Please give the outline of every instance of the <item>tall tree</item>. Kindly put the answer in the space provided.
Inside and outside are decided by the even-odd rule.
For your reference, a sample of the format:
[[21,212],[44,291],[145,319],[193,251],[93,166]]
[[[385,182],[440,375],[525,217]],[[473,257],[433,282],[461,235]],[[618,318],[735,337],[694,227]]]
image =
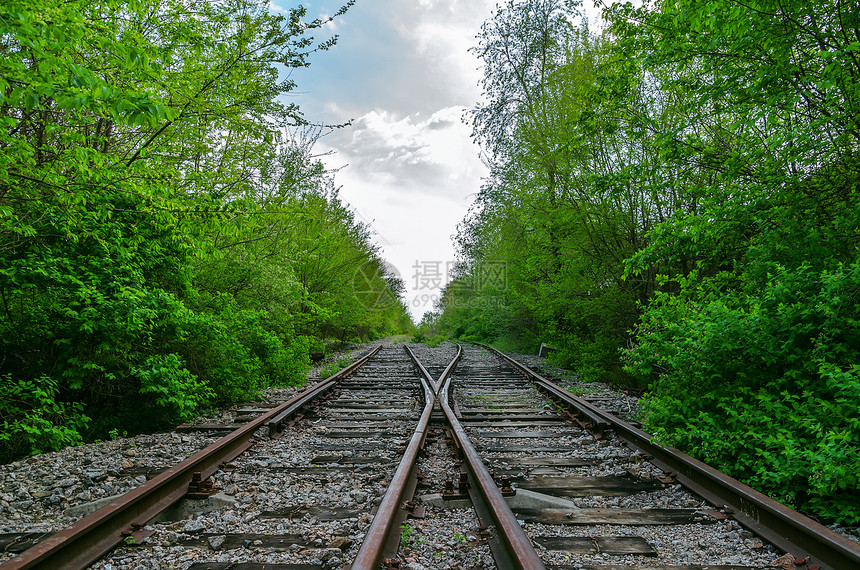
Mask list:
[[[142,430],[186,419],[207,403],[245,398],[267,382],[297,382],[308,362],[309,336],[320,330],[317,320],[300,329],[296,312],[309,293],[299,275],[308,265],[286,248],[292,239],[308,243],[306,219],[319,212],[329,217],[329,235],[348,236],[352,267],[328,275],[338,286],[313,285],[351,303],[356,294],[341,282],[366,262],[379,263],[370,239],[331,191],[331,180],[317,160],[284,127],[305,123],[298,108],[281,98],[296,87],[285,71],[307,65],[312,54],[329,48],[336,40],[315,41],[312,34],[327,22],[307,19],[304,8],[274,14],[267,4],[251,0],[193,3],[171,0],[10,2],[0,5],[0,410],[2,459],[78,441],[85,436],[102,436],[120,423]],[[365,312],[357,315],[361,327],[369,318]]]
[[576,14],[571,4],[533,0],[508,3],[483,27],[478,51],[485,63],[484,92],[486,100],[473,114],[475,136],[482,144],[492,172],[478,198],[476,210],[462,227],[460,242],[467,268],[489,261],[507,264],[510,326],[495,330],[520,331],[527,342],[548,341],[560,346],[562,358],[576,365],[583,375],[623,381],[617,355],[637,317],[636,304],[646,301],[654,287],[653,274],[624,279],[624,260],[644,246],[649,229],[689,204],[689,194],[679,189],[688,179],[676,170],[672,179],[662,172],[655,128],[684,122],[677,98],[660,94],[660,78],[645,73],[638,59],[622,52],[620,44],[572,24]]
[[707,192],[694,212],[681,212],[653,231],[651,243],[630,263],[631,273],[660,267],[664,289],[649,303],[628,358],[629,370],[654,383],[648,422],[665,441],[681,446],[786,502],[837,520],[860,521],[860,496],[856,491],[860,429],[857,418],[857,389],[856,311],[858,214],[857,62],[860,28],[856,7],[841,1],[819,3],[763,1],[751,3],[710,1],[706,2],[666,2],[656,6],[614,8],[614,30],[643,54],[648,70],[666,76],[665,89],[689,102],[690,125],[660,133],[673,157],[707,175]]

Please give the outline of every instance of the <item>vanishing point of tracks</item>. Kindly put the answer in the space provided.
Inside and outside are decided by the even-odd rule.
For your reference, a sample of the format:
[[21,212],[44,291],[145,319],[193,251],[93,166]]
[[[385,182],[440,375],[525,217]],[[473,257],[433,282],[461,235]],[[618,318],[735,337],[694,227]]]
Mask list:
[[[322,570],[328,568],[554,568],[687,570],[768,567],[803,570],[860,568],[860,546],[675,450],[654,445],[647,434],[563,390],[507,357],[473,345],[460,349],[447,366],[424,358],[426,366],[405,346],[388,346],[371,352],[346,369],[275,408],[258,407],[259,416],[180,463],[158,473],[143,484],[67,528],[46,537],[2,537],[4,546],[36,542],[0,568],[190,568],[194,570]],[[445,543],[431,545],[439,550],[431,561],[421,558],[415,538],[423,529],[450,526],[444,514],[461,509],[476,520],[454,536],[472,549],[493,554],[452,561]],[[721,562],[733,553],[721,530],[742,524],[761,556],[756,564],[744,566]],[[698,536],[698,560],[684,553],[680,536]],[[448,472],[429,478],[418,471],[431,464]],[[646,498],[660,495],[660,509]]]

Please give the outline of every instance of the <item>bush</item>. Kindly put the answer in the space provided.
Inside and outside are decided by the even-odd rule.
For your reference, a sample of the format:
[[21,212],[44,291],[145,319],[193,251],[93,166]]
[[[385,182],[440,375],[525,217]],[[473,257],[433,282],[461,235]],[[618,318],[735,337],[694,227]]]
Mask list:
[[185,325],[187,340],[181,348],[191,371],[208,382],[219,402],[233,402],[251,397],[263,387],[269,385],[292,385],[300,383],[309,368],[310,338],[287,331],[270,331],[267,312],[239,308],[232,296],[225,294],[202,295],[197,312]]
[[659,439],[684,450],[785,503],[835,521],[853,524],[860,522],[860,493],[857,488],[860,465],[860,416],[857,412],[860,393],[860,308],[854,298],[860,287],[860,262],[830,271],[813,269],[806,264],[792,270],[774,265],[764,280],[741,279],[742,287],[724,291],[718,278],[692,287],[695,276],[683,284],[688,294],[658,296],[643,318],[639,330],[639,345],[626,354],[629,372],[652,379],[644,421]]
[[83,405],[75,403],[62,403],[57,401],[58,383],[48,375],[32,380],[13,379],[12,375],[2,375],[0,379],[0,420],[3,428],[0,432],[0,462],[5,463],[23,455],[54,451],[69,445],[76,445],[82,443],[81,433],[87,426],[89,418],[82,413]]
[[193,418],[199,409],[210,401],[215,395],[211,388],[199,380],[186,369],[181,358],[175,354],[154,355],[147,358],[143,366],[134,368],[133,373],[140,381],[139,393],[147,396],[143,405],[152,426],[170,426]]
[[231,330],[231,328],[216,315],[202,313],[194,316],[187,324],[187,339],[182,348],[182,353],[189,369],[194,375],[205,381],[215,394],[215,403],[225,403],[239,401],[252,397],[265,385],[263,367],[260,361],[247,346],[243,344]]

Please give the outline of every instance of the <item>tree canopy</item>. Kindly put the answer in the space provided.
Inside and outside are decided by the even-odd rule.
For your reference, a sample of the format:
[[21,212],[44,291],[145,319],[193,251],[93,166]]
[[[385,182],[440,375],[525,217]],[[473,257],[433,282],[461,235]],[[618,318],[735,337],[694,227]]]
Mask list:
[[[484,99],[472,113],[474,131],[492,171],[458,234],[461,276],[445,290],[434,325],[451,334],[531,351],[542,341],[558,346],[557,358],[587,378],[647,389],[644,422],[662,441],[678,446],[791,505],[836,521],[860,522],[860,455],[860,354],[858,350],[858,229],[860,13],[852,2],[693,0],[616,4],[604,11],[605,26],[599,34],[576,22],[576,7],[560,0],[508,0],[482,29],[476,50],[484,65]],[[503,268],[505,280],[489,279]]]
[[[312,352],[321,349],[324,339],[354,340],[405,330],[411,324],[396,281],[388,277],[369,228],[355,220],[312,148],[324,128],[307,124],[299,109],[284,97],[295,88],[289,70],[309,65],[312,56],[331,47],[336,38],[317,42],[312,35],[327,22],[307,19],[304,8],[274,14],[263,1],[242,0],[190,3],[171,0],[10,2],[0,5],[0,359],[0,460],[104,436],[111,430],[157,429],[189,418],[207,406],[251,397],[263,386],[301,382]],[[355,274],[364,276],[361,290],[352,286]],[[381,297],[389,300],[384,306],[367,301]]]

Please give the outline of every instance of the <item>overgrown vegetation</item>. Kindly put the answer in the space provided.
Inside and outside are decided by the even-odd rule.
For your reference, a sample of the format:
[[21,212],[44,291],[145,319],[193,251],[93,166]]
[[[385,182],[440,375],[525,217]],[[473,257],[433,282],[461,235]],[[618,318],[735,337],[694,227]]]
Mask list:
[[409,315],[399,298],[403,285],[386,273],[370,232],[339,199],[331,177],[310,150],[323,129],[306,125],[299,110],[281,97],[295,88],[283,71],[307,65],[311,54],[329,49],[334,40],[315,41],[311,34],[326,22],[306,20],[304,8],[278,15],[256,0],[209,2],[81,0],[36,2],[11,0],[0,6],[0,423],[0,461],[108,435],[119,428],[131,432],[161,428],[188,419],[207,406],[248,398],[265,385],[298,383],[323,339],[358,340],[410,329]]
[[576,4],[560,0],[508,0],[484,26],[475,52],[484,60],[484,101],[473,113],[474,132],[492,169],[474,208],[460,228],[461,275],[445,291],[434,323],[447,334],[534,349],[541,340],[558,346],[561,359],[586,379],[649,387],[645,421],[661,441],[678,446],[791,505],[834,521],[860,523],[860,365],[857,293],[860,288],[858,176],[860,172],[860,16],[854,4],[838,0],[811,3],[795,1],[668,0],[642,5],[618,4],[605,11],[606,26],[601,34],[573,25]]

